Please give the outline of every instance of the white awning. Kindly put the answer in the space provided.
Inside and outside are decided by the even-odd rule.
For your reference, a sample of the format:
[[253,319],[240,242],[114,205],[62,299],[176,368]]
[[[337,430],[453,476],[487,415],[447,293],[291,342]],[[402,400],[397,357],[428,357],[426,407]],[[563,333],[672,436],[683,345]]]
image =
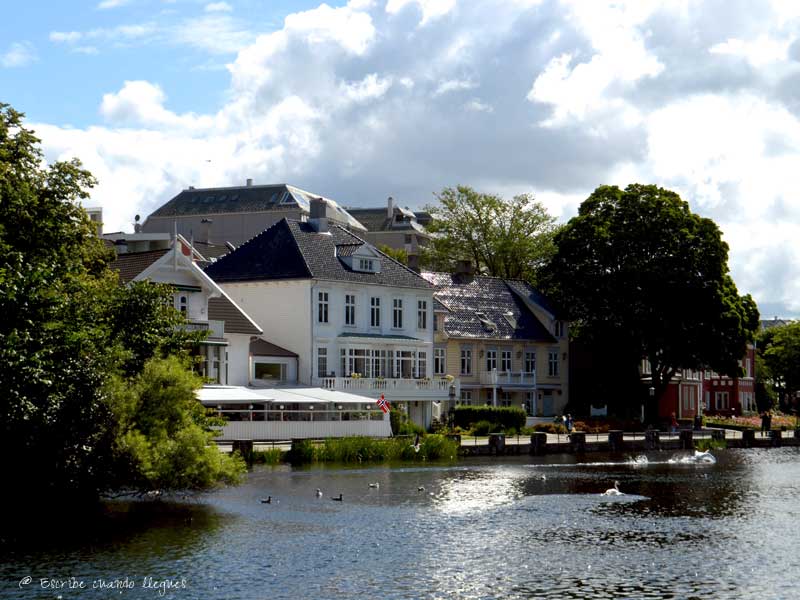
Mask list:
[[372,400],[368,397],[337,391],[328,390],[321,388],[299,388],[295,387],[283,388],[252,388],[244,386],[206,386],[197,391],[197,396],[201,403],[208,405],[215,405],[229,403],[269,402],[283,404],[311,404],[324,405],[329,403],[336,404],[357,404],[364,405],[377,402],[377,398]]

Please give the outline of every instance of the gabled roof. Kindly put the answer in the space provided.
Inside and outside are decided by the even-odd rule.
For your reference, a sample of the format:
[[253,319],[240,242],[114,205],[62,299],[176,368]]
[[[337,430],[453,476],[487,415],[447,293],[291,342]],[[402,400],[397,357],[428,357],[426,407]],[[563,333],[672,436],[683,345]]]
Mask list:
[[387,208],[347,208],[348,212],[371,232],[400,231],[406,231],[413,230],[422,234],[427,234],[423,226],[410,218],[416,218],[416,214],[407,209],[396,207],[394,208],[410,219],[407,220],[397,221],[393,218],[387,217]]
[[555,318],[559,317],[561,313],[560,309],[550,302],[549,299],[535,288],[526,282],[521,280],[510,280],[505,280],[511,289],[525,298],[530,302],[539,306]]
[[170,251],[169,249],[162,249],[150,251],[121,254],[112,262],[108,265],[111,269],[118,272],[123,283],[128,283]]
[[[260,281],[297,278],[304,279],[317,279],[410,288],[431,289],[431,285],[417,273],[382,253],[366,242],[338,225],[331,224],[328,232],[318,233],[309,223],[283,219],[208,267],[206,273],[217,282]],[[351,270],[339,257],[341,248],[352,254],[363,246],[381,259],[381,272],[364,272]]]
[[422,276],[435,285],[434,297],[449,310],[444,321],[444,328],[449,337],[555,342],[556,340],[546,327],[541,323],[511,287],[521,285],[531,287],[527,283],[484,276],[465,276],[447,273],[423,272]]
[[226,294],[221,296],[209,298],[208,303],[208,318],[212,320],[220,320],[225,322],[224,328],[225,334],[234,333],[256,335],[262,332],[248,316],[237,306],[233,302]]
[[212,188],[186,188],[152,213],[148,218],[153,218],[230,213],[242,213],[261,212],[285,209],[298,209],[306,214],[310,212],[311,199],[322,198],[338,215],[338,220],[355,229],[364,230],[363,226],[335,201],[287,184],[271,184]]

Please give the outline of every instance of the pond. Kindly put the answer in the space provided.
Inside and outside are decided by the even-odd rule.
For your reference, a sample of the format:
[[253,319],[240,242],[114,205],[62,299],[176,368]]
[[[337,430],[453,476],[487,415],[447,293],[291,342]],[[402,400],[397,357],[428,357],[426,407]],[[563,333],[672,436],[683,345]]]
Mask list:
[[[355,468],[256,468],[243,485],[186,502],[117,504],[114,513],[99,523],[74,524],[69,534],[54,528],[3,548],[1,598],[229,598],[234,599],[325,598],[800,598],[800,448],[717,450],[717,464],[689,463],[685,452],[631,454],[474,459],[450,465]],[[617,480],[623,496],[601,496]]]

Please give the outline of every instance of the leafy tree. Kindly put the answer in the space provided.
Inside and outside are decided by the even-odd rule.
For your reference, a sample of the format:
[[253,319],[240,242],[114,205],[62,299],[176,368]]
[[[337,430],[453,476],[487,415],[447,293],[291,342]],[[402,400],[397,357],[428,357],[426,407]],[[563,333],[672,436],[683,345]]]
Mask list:
[[453,271],[457,260],[470,260],[479,272],[498,277],[533,280],[538,270],[547,262],[553,251],[553,237],[556,231],[555,218],[548,214],[544,206],[528,194],[518,195],[509,202],[496,195],[480,193],[465,185],[446,189],[435,195],[439,203],[425,208],[434,218],[428,230],[434,235],[431,243],[422,253],[422,263],[429,269]]
[[711,369],[731,376],[739,373],[738,363],[758,326],[758,311],[750,295],[740,296],[726,266],[728,249],[714,221],[693,214],[686,203],[674,192],[651,185],[631,184],[624,191],[615,186],[601,186],[580,206],[578,214],[555,236],[556,254],[546,270],[544,279],[549,292],[570,312],[575,324],[572,331],[599,352],[613,356],[632,378],[638,377],[638,365],[642,358],[649,359],[656,396],[660,397],[671,379],[679,369]]
[[775,391],[780,398],[782,408],[786,410],[792,409],[791,399],[796,398],[800,388],[800,322],[778,327],[770,328],[763,332],[759,339],[759,356],[763,361],[762,367],[764,371],[764,375],[769,378]]
[[409,264],[408,263],[408,255],[405,249],[399,248],[396,249],[386,245],[380,245],[379,250],[391,258],[405,265]]
[[[120,486],[128,488],[143,480],[149,485],[152,479],[130,471],[129,453],[121,452],[120,436],[132,431],[119,410],[121,392],[132,387],[149,359],[175,353],[190,337],[178,327],[181,317],[168,303],[172,296],[167,288],[142,284],[124,288],[106,265],[113,255],[105,248],[79,201],[87,197],[95,179],[75,160],[44,166],[38,139],[24,127],[22,114],[0,103],[0,330],[0,451],[7,460],[7,478],[14,483],[18,503],[56,496],[61,500],[93,499]],[[206,452],[186,453],[186,462],[173,464],[194,472],[193,482],[230,479],[210,462]],[[187,427],[184,434],[205,444],[208,436],[200,436],[197,427]],[[146,439],[155,431],[138,429]],[[185,449],[200,447],[186,443]]]

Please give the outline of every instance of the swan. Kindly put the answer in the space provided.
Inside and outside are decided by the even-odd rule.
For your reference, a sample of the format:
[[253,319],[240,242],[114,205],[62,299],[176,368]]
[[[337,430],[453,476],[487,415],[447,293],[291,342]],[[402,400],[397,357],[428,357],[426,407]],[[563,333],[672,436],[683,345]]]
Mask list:
[[331,497],[331,500],[335,501],[339,501],[342,502],[343,500],[343,496],[341,492],[338,497]]
[[420,437],[418,433],[416,436],[415,442],[412,446],[413,450],[418,453],[420,450]]
[[618,481],[614,481],[614,487],[612,488],[607,489],[602,495],[609,496],[615,496],[624,495],[618,488],[619,483]]
[[369,483],[369,487],[372,488],[379,488],[380,486],[379,482],[374,482],[376,483]]
[[708,451],[701,452],[695,451],[693,457],[693,461],[697,462],[710,463],[717,463],[716,458]]
[[272,502],[272,498],[273,497],[269,496],[265,499],[261,499],[261,503],[267,504],[271,504]]
[[543,474],[538,478],[542,481],[546,481],[547,479],[545,474]]
[[319,489],[321,488],[317,488],[315,494],[317,498],[321,498],[322,496],[323,495],[321,490]]

